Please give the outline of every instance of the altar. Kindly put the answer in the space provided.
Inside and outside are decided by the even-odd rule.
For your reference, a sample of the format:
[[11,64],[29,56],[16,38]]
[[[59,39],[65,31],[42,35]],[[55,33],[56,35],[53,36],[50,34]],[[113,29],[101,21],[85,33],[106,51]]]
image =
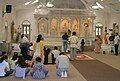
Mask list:
[[[38,26],[37,24],[37,26],[38,32],[37,30],[38,34],[42,34],[45,39],[46,46],[47,45],[60,45],[62,44],[61,40],[62,42],[61,36],[66,32],[70,34],[71,36],[72,32],[76,32],[78,37],[80,38],[84,38],[87,42],[87,40],[91,41],[88,39],[92,37],[93,39],[94,37],[94,35],[95,31],[94,33],[93,21],[95,18],[95,16],[93,15],[88,15],[90,14],[83,12],[85,11],[71,11],[53,10],[55,11],[51,11],[51,13],[47,15],[39,15],[35,14],[34,17],[36,18]],[[53,43],[53,44],[50,43],[54,42]]]

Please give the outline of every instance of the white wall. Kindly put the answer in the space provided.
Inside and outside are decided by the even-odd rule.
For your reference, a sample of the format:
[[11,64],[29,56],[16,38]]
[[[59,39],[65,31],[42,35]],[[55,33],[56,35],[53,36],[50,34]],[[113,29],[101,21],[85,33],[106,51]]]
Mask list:
[[34,10],[32,9],[30,10],[22,10],[16,11],[16,25],[17,29],[19,26],[22,27],[22,23],[24,20],[28,20],[31,24],[31,41],[34,41],[35,40],[35,36],[38,34],[37,29],[37,20],[35,19],[33,14]]
[[106,26],[107,28],[107,30],[109,34],[109,29],[113,28],[113,23],[118,23],[119,27],[119,32],[120,30],[120,13],[113,13],[101,12],[97,11],[95,12],[96,18],[94,21],[94,24],[98,23],[96,22],[101,22],[103,25],[103,34]]
[[[4,18],[2,18],[2,8],[0,4],[0,38],[1,40],[5,39],[4,36],[5,32],[4,29],[5,31],[4,25],[4,21],[7,20],[8,22],[8,26],[9,30],[8,31],[9,35],[11,34],[10,31],[10,26],[12,21],[15,21],[15,26],[17,29],[20,25],[21,28],[23,26],[21,25],[24,20],[26,20],[30,21],[31,25],[31,30],[32,28],[31,33],[31,41],[34,41],[35,40],[35,36],[38,34],[37,29],[37,21],[33,14],[34,10],[32,9],[26,10],[28,9],[22,10],[16,10],[18,11],[13,10],[11,14],[5,14]],[[94,24],[98,22],[100,22],[104,25],[102,26],[104,27],[108,27],[108,29],[113,27],[113,23],[118,23],[120,28],[120,16],[119,12],[117,15],[117,13],[113,13],[99,12],[95,12],[96,18],[94,21]],[[104,29],[106,28],[103,28],[103,32],[104,32]],[[10,40],[10,35],[8,39]]]

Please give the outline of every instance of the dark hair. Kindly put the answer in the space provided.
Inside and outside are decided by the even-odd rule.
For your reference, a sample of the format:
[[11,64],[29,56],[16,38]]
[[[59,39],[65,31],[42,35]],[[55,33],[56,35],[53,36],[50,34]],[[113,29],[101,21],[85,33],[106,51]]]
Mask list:
[[36,62],[41,62],[41,58],[39,57],[37,57],[36,60]]
[[33,46],[33,44],[34,43],[30,42],[30,46]]
[[2,63],[4,61],[4,57],[2,56],[0,59],[0,63]]
[[40,34],[39,33],[38,38],[42,38],[42,35]]
[[72,35],[76,35],[76,32],[73,32]]
[[52,49],[48,48],[47,47],[47,51],[46,49],[47,53],[50,53],[50,50]]
[[67,32],[65,32],[65,35],[67,35]]
[[40,42],[41,38],[37,38],[36,42],[38,42],[36,43]]
[[5,61],[5,59],[8,59],[8,56],[6,55],[3,56]]
[[24,34],[22,34],[21,37],[22,39],[24,36]]
[[81,40],[84,41],[84,39]]
[[8,52],[4,51],[2,52],[2,56]]
[[26,66],[26,64],[24,59],[21,55],[20,57],[19,55],[17,63],[19,67],[20,66],[21,68],[25,68]]
[[16,52],[14,52],[14,54],[12,58],[13,61],[17,60],[18,56],[18,53]]
[[65,55],[62,51],[59,55]]
[[115,34],[118,35],[118,33]]
[[57,46],[53,46],[55,47],[53,48],[57,50],[59,48]]

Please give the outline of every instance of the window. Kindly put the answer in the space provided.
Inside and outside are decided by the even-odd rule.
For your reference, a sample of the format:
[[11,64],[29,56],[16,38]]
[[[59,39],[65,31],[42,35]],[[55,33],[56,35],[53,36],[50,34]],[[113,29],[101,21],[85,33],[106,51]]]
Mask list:
[[28,38],[30,41],[30,22],[28,20],[24,20],[26,21],[23,21],[22,26],[22,34],[25,34]]
[[101,23],[97,23],[95,26],[95,35],[102,35],[102,31],[103,25]]

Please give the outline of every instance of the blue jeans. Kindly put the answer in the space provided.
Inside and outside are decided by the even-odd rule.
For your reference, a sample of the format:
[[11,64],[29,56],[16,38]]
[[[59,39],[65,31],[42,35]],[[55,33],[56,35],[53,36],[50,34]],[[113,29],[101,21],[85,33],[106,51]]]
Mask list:
[[66,52],[68,47],[67,42],[67,40],[63,40],[63,51]]

